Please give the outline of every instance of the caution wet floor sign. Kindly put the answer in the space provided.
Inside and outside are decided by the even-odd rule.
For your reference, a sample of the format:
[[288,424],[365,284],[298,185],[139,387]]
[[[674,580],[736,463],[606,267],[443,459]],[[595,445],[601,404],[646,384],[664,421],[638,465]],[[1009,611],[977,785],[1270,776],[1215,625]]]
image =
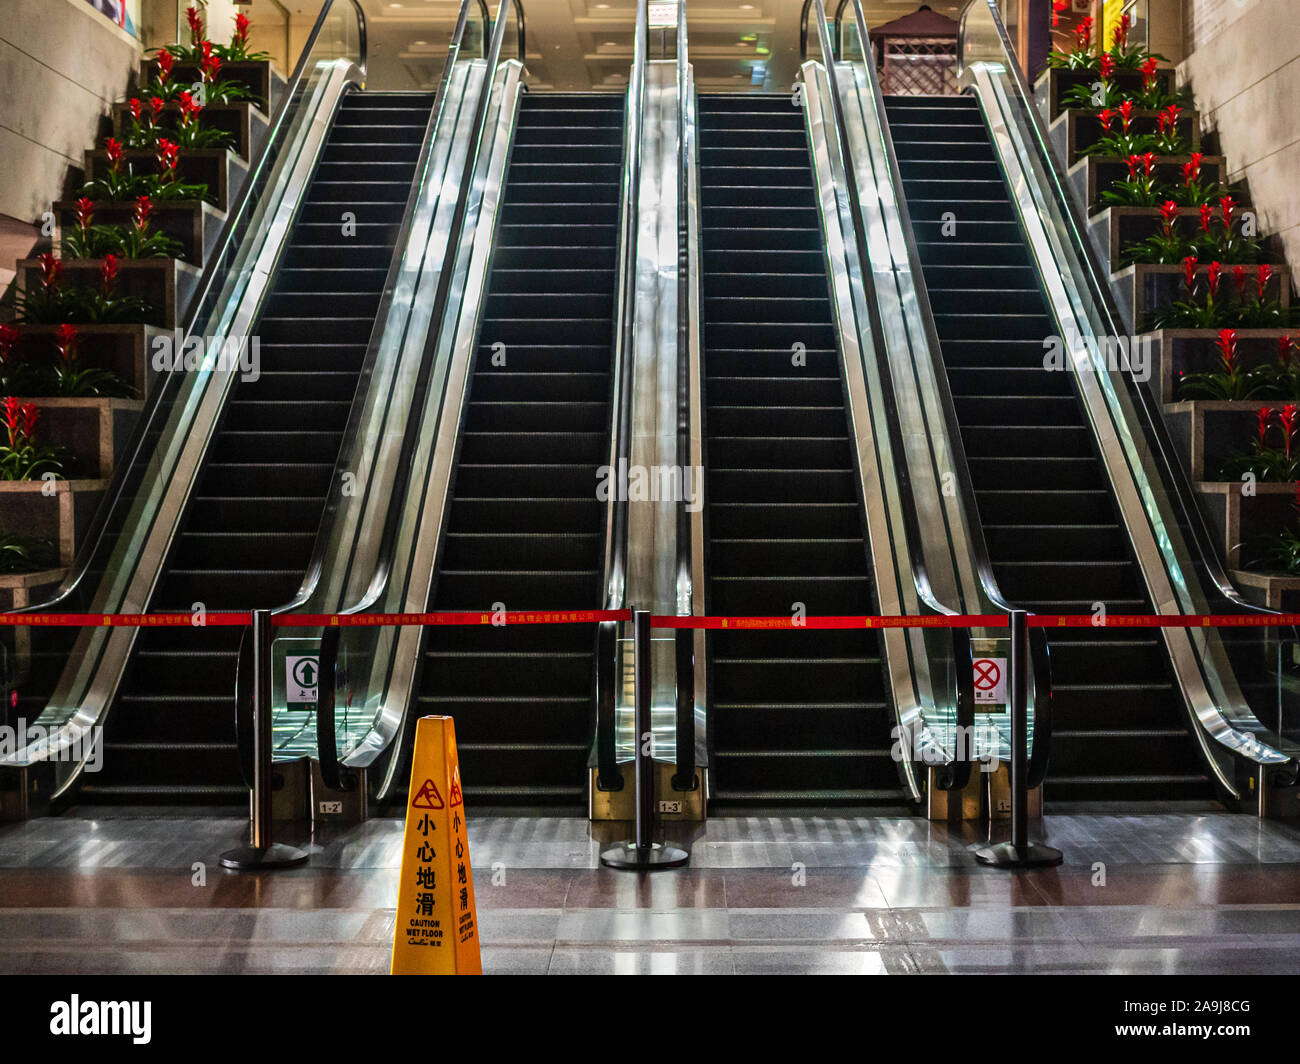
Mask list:
[[477,921],[453,719],[444,715],[419,718],[416,725],[391,968],[392,974],[482,974]]

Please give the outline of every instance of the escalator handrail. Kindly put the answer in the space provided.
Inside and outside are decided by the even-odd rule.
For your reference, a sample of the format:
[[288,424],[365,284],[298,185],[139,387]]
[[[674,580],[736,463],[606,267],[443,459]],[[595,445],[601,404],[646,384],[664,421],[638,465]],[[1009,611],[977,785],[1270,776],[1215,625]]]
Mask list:
[[[609,430],[608,468],[616,472],[631,455],[631,358],[633,353],[636,312],[635,265],[642,134],[648,33],[648,0],[637,0],[633,60],[629,78],[622,150],[618,268],[613,337],[613,375]],[[617,678],[617,622],[600,622],[596,635],[594,744],[597,763],[597,785],[604,790],[621,790],[622,778],[617,766],[614,731],[618,682]],[[604,610],[623,609],[625,604],[628,503],[616,486],[611,489],[605,516]],[[617,486],[616,475],[610,481]]]
[[[1000,590],[988,551],[962,436],[951,428],[959,424],[936,327],[907,200],[903,192],[901,169],[884,105],[883,93],[871,51],[871,42],[860,0],[852,0],[853,16],[863,52],[863,63],[881,128],[883,145],[914,292],[925,346],[940,406],[938,422],[929,426],[929,432],[942,431],[951,461],[957,508],[966,515],[967,540],[966,559],[971,566],[986,603],[966,605],[967,612],[1011,612],[1012,608]],[[1052,691],[1049,649],[1045,631],[1037,627],[1028,629],[1031,651],[1031,686],[1034,726],[1028,770],[1029,788],[1037,787],[1045,779],[1050,753]],[[843,60],[843,13],[850,0],[839,0],[834,16],[836,60]]]
[[[329,532],[341,505],[344,473],[352,468],[366,413],[368,386],[379,358],[389,316],[437,131],[440,127],[453,68],[458,60],[469,17],[469,0],[462,1],[430,111],[389,266],[349,414],[311,556],[302,582],[294,598],[272,610],[273,614],[294,612],[307,604],[316,591],[328,564],[351,565],[352,551],[345,559],[336,556]],[[241,765],[252,770],[252,732],[251,663],[244,645],[249,637],[245,631],[235,675],[236,732]],[[317,721],[318,733],[327,728],[333,735],[334,684],[318,684]],[[337,757],[327,758],[321,746],[321,769],[327,785],[336,790],[345,789]],[[427,361],[416,384],[414,399],[417,403],[427,380]],[[381,537],[380,557],[388,556],[384,548],[392,540],[388,521]],[[483,16],[487,17],[486,0],[476,0]],[[368,497],[374,478],[367,478],[364,493]],[[406,461],[399,460],[398,469],[405,469]],[[337,632],[332,641],[337,652]]]
[[[492,93],[491,89],[503,42],[509,11],[504,0],[499,5],[491,39],[486,55],[484,76],[472,123],[473,134],[446,241],[447,256],[454,256],[461,243],[467,216],[476,158],[481,150]],[[338,752],[334,713],[335,684],[322,682],[318,688],[317,708],[317,755],[325,785],[345,790],[351,786],[351,775],[342,765]],[[359,601],[340,611],[346,614],[365,612],[373,606],[385,589],[391,572],[396,539],[402,516],[402,506],[390,506],[386,517],[376,571],[366,595]],[[421,373],[426,385],[441,329],[441,324],[449,308],[453,272],[443,264],[434,296]],[[404,437],[398,467],[401,472],[393,494],[394,499],[405,498],[410,486],[410,475],[419,434],[418,425],[411,425]],[[336,676],[339,639],[322,637],[318,675],[332,679]],[[512,0],[511,6],[522,28],[522,6],[519,0]],[[522,51],[522,31],[520,27],[519,40]]]
[[[1204,518],[1193,497],[1190,480],[1174,447],[1164,416],[1150,390],[1138,379],[1128,359],[1119,359],[1120,374],[1139,417],[1145,443],[1156,460],[1167,496],[1176,509],[1180,527],[1190,533],[1189,548],[1193,551],[1191,579],[1198,564],[1214,584],[1219,595],[1241,613],[1275,615],[1280,612],[1247,601],[1232,584],[1221,563]],[[1059,208],[1088,286],[1088,292],[1110,336],[1126,335],[1109,285],[1104,279],[1083,235],[1077,203],[1066,191],[1055,159],[1047,147],[1049,136],[1026,77],[1019,64],[995,0],[968,0],[960,15],[958,41],[958,76],[964,68],[968,16],[982,5],[990,14],[1004,54],[1004,68],[1015,86],[1031,126],[1032,141],[1041,166],[1049,178],[1049,192]],[[1282,768],[1285,772],[1300,768],[1300,759],[1295,746],[1261,724],[1254,736],[1293,760]],[[1239,756],[1256,761],[1249,751],[1233,750]],[[1198,664],[1204,672],[1203,654],[1197,653]],[[1300,631],[1293,630],[1293,638],[1300,642]]]
[[[969,781],[975,753],[972,743],[961,739],[974,734],[974,682],[969,628],[953,628],[954,670],[957,741],[938,783],[943,790],[961,790]],[[955,615],[958,611],[936,600],[930,592],[921,545],[923,541],[910,474],[904,461],[894,465],[902,508],[903,533],[908,546],[910,572],[921,601],[940,613]],[[871,345],[878,364],[887,367],[887,357],[883,349],[878,304],[865,240],[860,198],[854,168],[846,165],[847,199],[867,304]],[[815,2],[818,13],[818,38],[829,85],[829,102],[836,125],[835,134],[844,146],[849,140],[839,94],[834,61],[822,0],[804,0],[800,20],[800,61],[807,59],[807,31],[809,12]],[[892,450],[898,455],[906,454],[896,416],[883,419]],[[888,372],[880,373],[885,410],[897,410]]]
[[[307,63],[335,0],[325,0],[283,91],[281,100],[268,124],[261,154],[253,163],[229,212],[182,318],[181,335],[189,336],[223,269],[223,261],[237,239],[239,228],[252,200],[254,188],[274,158],[272,148],[283,129],[306,71]],[[119,506],[133,471],[148,464],[148,457],[143,453],[158,421],[171,406],[163,401],[179,383],[181,374],[169,374],[144,405],[128,445],[82,539],[69,574],[47,600],[10,611],[14,613],[47,610],[78,593],[100,549],[111,517]],[[367,40],[364,14],[357,0],[349,0],[359,24],[359,69],[364,77],[367,59]]]
[[[677,466],[684,483],[691,466],[691,324],[690,301],[692,285],[690,266],[690,154],[688,150],[688,39],[685,1],[678,4],[676,74],[677,108],[677,290],[676,354],[677,358]],[[682,629],[675,632],[676,674],[676,772],[673,785],[679,790],[694,790],[696,759],[694,630]],[[676,508],[676,583],[679,609],[693,610],[704,589],[693,587],[692,519],[685,491]],[[683,601],[686,588],[691,588],[691,603]]]

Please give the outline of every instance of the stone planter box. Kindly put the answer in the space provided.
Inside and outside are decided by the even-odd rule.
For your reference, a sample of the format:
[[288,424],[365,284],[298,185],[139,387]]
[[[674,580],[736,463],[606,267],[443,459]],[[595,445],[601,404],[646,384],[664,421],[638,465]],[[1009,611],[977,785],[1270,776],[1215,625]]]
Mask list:
[[[226,217],[225,212],[204,201],[191,200],[156,201],[150,223],[151,229],[165,233],[181,243],[180,257],[187,263],[201,268],[216,244]],[[96,224],[131,225],[134,217],[135,204],[129,201],[101,201],[96,203],[94,219]],[[61,245],[63,231],[77,228],[75,201],[62,199],[54,204],[58,238]]]
[[57,546],[61,566],[70,566],[109,481],[106,478],[49,481],[0,481],[0,530],[48,539]]
[[[198,268],[176,259],[149,258],[145,259],[120,259],[116,294],[141,298],[149,305],[150,312],[143,323],[169,329],[176,326],[197,286],[201,273]],[[84,287],[99,287],[103,260],[65,259],[63,263],[65,283]],[[18,262],[17,283],[19,292],[39,286],[41,273],[39,260],[25,259]]]
[[[285,89],[285,80],[273,69],[270,60],[223,63],[217,76],[218,81],[233,81],[247,86],[259,100],[258,109],[270,114]],[[178,63],[173,67],[172,82],[188,86],[203,79],[198,64]],[[150,60],[141,62],[139,84],[143,87],[153,80],[157,71],[156,64]]]
[[1300,612],[1300,576],[1275,574],[1253,570],[1232,570],[1229,575],[1247,600],[1270,609],[1293,613]]
[[[1134,264],[1110,275],[1111,287],[1124,318],[1132,331],[1148,330],[1153,315],[1186,297],[1182,265]],[[1275,267],[1265,292],[1279,300],[1284,309],[1289,306],[1291,289],[1289,273],[1286,267]],[[1231,273],[1232,267],[1225,267],[1219,290],[1221,294],[1235,300],[1238,296]],[[1258,265],[1245,266],[1248,293],[1254,294]],[[1197,275],[1203,281],[1208,275],[1208,264],[1197,268]]]
[[1213,534],[1223,546],[1223,556],[1229,569],[1247,569],[1262,555],[1261,540],[1296,519],[1293,508],[1297,486],[1293,483],[1257,483],[1254,496],[1243,495],[1243,482],[1196,482],[1195,487]]
[[[149,367],[152,339],[169,331],[145,325],[78,325],[78,359],[84,365],[95,366],[111,370],[135,390],[136,398],[146,399],[156,375]],[[55,340],[57,325],[25,325],[20,327],[20,337],[17,349],[20,357],[34,361],[57,359]],[[34,400],[43,404],[44,397],[32,396]]]
[[1174,439],[1180,444],[1189,476],[1194,481],[1214,481],[1220,478],[1223,464],[1231,454],[1246,450],[1257,435],[1257,411],[1264,408],[1279,409],[1286,400],[1250,400],[1244,401],[1190,400],[1165,405],[1165,415]]
[[[68,571],[63,568],[18,574],[0,574],[0,612],[11,612],[45,600],[55,591]],[[30,629],[20,628],[15,632],[21,636],[28,636]]]
[[[1115,182],[1128,179],[1129,171],[1126,160],[1119,156],[1089,156],[1078,161],[1067,169],[1067,178],[1077,197],[1086,204],[1090,215],[1098,212],[1106,206],[1098,203],[1101,191],[1110,189]],[[1189,156],[1158,156],[1154,168],[1156,178],[1168,184],[1181,185],[1181,166],[1190,161]],[[1223,156],[1207,156],[1202,159],[1201,177],[1202,183],[1224,182],[1226,175],[1226,162]]]
[[[1040,105],[1046,107],[1049,118],[1055,118],[1062,110],[1061,100],[1076,85],[1091,85],[1099,79],[1098,71],[1048,68],[1034,82],[1033,95]],[[1112,83],[1127,93],[1136,93],[1141,91],[1143,79],[1140,71],[1133,69],[1116,70],[1111,79]],[[1175,69],[1171,66],[1158,68],[1155,76],[1166,92],[1173,92]]]
[[117,456],[129,442],[144,405],[140,400],[102,398],[35,398],[23,396],[23,400],[35,402],[42,412],[37,430],[40,439],[65,448],[69,453],[70,465],[68,475],[104,479],[111,477],[115,469]]
[[[266,113],[247,101],[227,104],[215,104],[204,108],[199,119],[201,126],[222,130],[233,138],[232,148],[244,161],[251,161],[260,151],[265,142],[269,121]],[[124,135],[130,128],[132,121],[129,102],[113,104],[113,125],[119,136]],[[179,123],[179,105],[174,102],[165,105],[160,125],[171,130]]]
[[[1161,232],[1161,221],[1158,208],[1113,206],[1091,215],[1088,221],[1088,236],[1093,249],[1107,269],[1113,271],[1121,268],[1123,248]],[[1179,219],[1175,224],[1185,233],[1190,234],[1199,230],[1199,213],[1197,208],[1179,208]],[[1243,204],[1241,209],[1250,210],[1249,204]]]
[[[1084,157],[1082,153],[1100,141],[1104,132],[1097,117],[1098,110],[1071,108],[1060,113],[1050,124],[1049,131],[1054,150],[1068,168]],[[1199,150],[1200,140],[1198,113],[1193,109],[1183,109],[1177,123],[1178,129],[1193,151]],[[1153,134],[1158,132],[1159,111],[1134,108],[1129,130],[1133,134]],[[1123,125],[1117,115],[1111,128],[1118,132]]]
[[[1176,383],[1179,372],[1198,372],[1215,370],[1219,361],[1219,353],[1216,346],[1217,330],[1181,329],[1168,329],[1143,333],[1142,337],[1150,337],[1152,346],[1153,370],[1149,383],[1160,402],[1171,404],[1183,401],[1177,393]],[[1296,329],[1237,329],[1237,353],[1243,365],[1252,366],[1273,362],[1276,357],[1278,336],[1296,335]],[[1285,399],[1260,400],[1268,405],[1279,405]]]
[[[186,149],[181,152],[177,169],[178,178],[185,183],[205,183],[208,191],[208,201],[223,211],[227,211],[247,176],[249,167],[247,161],[228,149]],[[155,153],[149,150],[123,150],[122,157],[125,165],[137,174],[157,174],[160,168]],[[108,170],[107,154],[102,148],[84,152],[86,182]]]

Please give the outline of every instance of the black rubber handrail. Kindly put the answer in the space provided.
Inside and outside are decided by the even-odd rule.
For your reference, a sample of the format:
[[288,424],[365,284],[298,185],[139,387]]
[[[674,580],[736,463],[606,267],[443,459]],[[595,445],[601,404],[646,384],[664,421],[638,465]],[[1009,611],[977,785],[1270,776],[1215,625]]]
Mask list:
[[[324,628],[321,637],[317,715],[317,755],[325,786],[343,790],[352,788],[351,773],[340,763],[335,725],[335,683],[339,637],[337,628]],[[499,59],[508,17],[506,3],[500,3],[485,61],[484,80],[471,125],[473,141],[467,154],[465,173],[459,187],[446,244],[447,256],[454,256],[462,241],[473,180],[474,163],[481,149],[492,92],[492,82]],[[396,539],[402,519],[402,506],[389,506],[382,535],[378,566],[366,599],[342,612],[354,613],[367,611],[388,581],[391,571]],[[448,312],[454,271],[443,266],[434,295],[418,387],[423,395],[436,351],[442,322]],[[401,472],[393,491],[393,499],[405,498],[411,483],[411,472],[420,433],[418,424],[409,427],[403,441],[397,467]],[[517,19],[519,47],[523,49],[522,10],[520,0],[511,0]],[[412,685],[412,699],[418,689],[419,665],[417,661],[417,682]],[[444,81],[449,75],[450,66],[444,73]]]
[[[859,0],[852,0],[859,35],[875,106],[881,118],[881,129],[900,227],[904,239],[927,351],[932,360],[941,413],[945,425],[958,425],[955,406],[944,365],[940,364],[941,350],[911,221],[909,205],[902,191],[901,173],[889,123],[884,118],[883,95],[868,50],[871,44]],[[1036,787],[1045,777],[1050,754],[1052,694],[1050,652],[1044,630],[1030,627],[1033,705],[1035,714],[1034,745],[1029,758],[1029,787]],[[969,560],[985,596],[994,607],[1009,614],[1012,608],[1000,591],[980,522],[972,519],[969,523]],[[951,453],[956,494],[962,510],[973,518],[979,514],[963,441],[959,433],[949,433],[947,441]],[[840,0],[835,13],[835,35],[832,45],[840,59],[843,46],[842,17],[849,0]],[[1038,724],[1039,707],[1049,718]],[[886,386],[892,397],[892,377]],[[801,38],[801,52],[806,49],[806,42]],[[1037,745],[1041,736],[1045,740],[1042,746]]]
[[[687,140],[688,104],[688,39],[685,1],[678,4],[676,73],[678,142],[677,233],[677,306],[676,339],[677,368],[676,441],[677,466],[684,485],[691,466],[690,298],[691,290],[689,231],[689,148]],[[676,676],[676,770],[672,782],[675,791],[692,791],[697,787],[696,763],[694,630],[680,629],[674,633]],[[684,490],[676,511],[677,589],[692,584],[692,525],[687,494]],[[692,604],[703,592],[703,588],[692,588]],[[701,493],[703,485],[694,486]]]
[[[630,378],[635,324],[635,250],[639,216],[640,148],[644,102],[648,20],[647,0],[638,0],[634,36],[634,55],[629,81],[622,151],[623,190],[620,217],[618,294],[613,333],[615,388],[609,418],[610,468],[616,471],[630,454],[632,383]],[[615,737],[617,698],[621,683],[617,634],[619,622],[598,622],[595,640],[594,691],[594,740],[598,790],[619,791],[624,785],[618,766]],[[625,607],[628,504],[623,492],[611,490],[606,516],[605,609],[621,609]]]
[[[952,760],[937,773],[936,780],[942,790],[961,790],[969,782],[975,753],[974,744],[961,738],[972,736],[974,731],[974,682],[970,630],[963,628],[953,628],[954,681],[957,687],[953,693],[958,740],[950,753]],[[868,322],[875,359],[884,371],[879,374],[885,411],[894,412],[897,408],[887,353],[883,348],[883,331],[865,236],[858,185],[854,168],[846,164],[845,175],[850,187],[847,198],[864,287],[867,295]],[[911,574],[916,588],[930,587],[922,549],[923,539],[910,473],[905,461],[894,466],[902,508],[901,516],[909,557]],[[820,14],[818,37],[829,84],[829,100],[844,158],[848,161],[848,130],[842,111],[834,62],[821,0],[804,0],[800,18],[800,58],[806,60],[809,13],[815,1]],[[886,427],[893,453],[900,456],[906,453],[896,416],[885,416]]]

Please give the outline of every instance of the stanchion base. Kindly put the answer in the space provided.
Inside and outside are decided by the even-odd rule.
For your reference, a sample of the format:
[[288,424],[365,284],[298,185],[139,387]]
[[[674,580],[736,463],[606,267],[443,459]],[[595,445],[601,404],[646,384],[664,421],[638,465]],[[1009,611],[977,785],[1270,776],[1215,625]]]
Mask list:
[[689,855],[686,851],[667,845],[652,844],[649,848],[638,849],[635,842],[627,841],[601,853],[601,864],[607,867],[626,870],[653,871],[681,867],[689,861]]
[[270,870],[297,867],[306,863],[310,857],[306,851],[280,843],[274,843],[265,847],[246,846],[228,851],[221,855],[220,862],[223,867],[238,870]]
[[1024,848],[1017,848],[1012,842],[1003,842],[979,848],[974,851],[976,858],[980,863],[996,867],[1012,868],[1057,866],[1063,862],[1063,855],[1061,851],[1040,843],[1028,843]]

